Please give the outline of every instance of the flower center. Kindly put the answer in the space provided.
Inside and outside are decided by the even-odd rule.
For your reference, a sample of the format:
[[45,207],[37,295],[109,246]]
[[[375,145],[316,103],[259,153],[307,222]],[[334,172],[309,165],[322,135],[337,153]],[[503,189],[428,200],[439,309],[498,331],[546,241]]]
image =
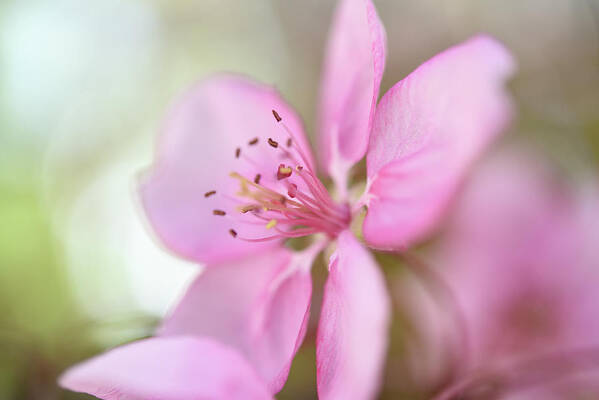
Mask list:
[[[266,143],[273,152],[273,156],[279,155],[282,162],[274,170],[261,171],[258,163],[253,160],[238,146],[235,150],[235,157],[251,164],[256,169],[255,174],[249,176],[233,171],[228,175],[239,183],[239,189],[232,200],[238,203],[232,215],[220,209],[213,210],[213,216],[232,218],[239,224],[262,224],[268,233],[261,237],[246,237],[241,230],[229,229],[230,236],[246,241],[259,242],[288,238],[295,238],[318,233],[324,233],[331,237],[336,237],[340,232],[348,227],[351,219],[349,207],[334,202],[326,188],[313,171],[310,163],[296,138],[274,109],[273,116],[285,132],[287,138],[284,145],[268,137]],[[257,137],[247,142],[250,147],[259,145],[261,139]],[[215,189],[205,193],[206,198],[217,194]]]

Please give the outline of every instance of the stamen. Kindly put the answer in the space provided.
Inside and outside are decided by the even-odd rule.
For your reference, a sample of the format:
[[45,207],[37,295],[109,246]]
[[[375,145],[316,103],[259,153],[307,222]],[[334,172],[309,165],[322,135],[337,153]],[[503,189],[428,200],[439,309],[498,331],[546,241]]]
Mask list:
[[244,153],[239,157],[246,161],[253,166],[258,169],[261,168],[261,164],[256,161],[252,158],[247,155],[247,153]]
[[275,240],[280,240],[282,236],[278,235],[273,235],[273,236],[258,238],[245,238],[241,237],[238,239],[248,242],[252,242],[256,243],[261,242],[265,242]]
[[319,231],[314,229],[302,230],[293,231],[289,233],[282,231],[277,229],[278,234],[271,236],[256,238],[249,238],[239,237],[239,239],[244,241],[251,242],[264,242],[274,240],[278,240],[286,238],[302,237],[307,235],[319,233]]
[[289,238],[300,237],[312,234],[318,233],[319,231],[318,229],[310,228],[306,228],[298,229],[287,232],[281,230],[277,228],[274,229],[281,235],[281,236]]
[[[301,204],[287,199],[279,193],[266,187],[250,181],[241,175],[235,172],[232,172],[228,175],[240,181],[241,190],[238,194],[238,196],[251,198],[263,206],[264,211],[268,211],[270,209],[278,209],[279,203],[289,203],[295,206],[301,206]],[[249,189],[248,186],[254,187],[257,191],[252,193]]]
[[211,196],[216,194],[216,191],[214,190],[212,190],[207,192],[204,195],[205,198],[207,198]]
[[280,180],[285,179],[291,176],[292,172],[292,168],[283,164],[280,164],[277,170],[277,180]]
[[[262,164],[248,158],[249,151],[242,153],[240,146],[236,150],[236,157],[244,159],[250,165],[256,167],[253,179],[249,179],[236,172],[231,172],[230,176],[239,181],[239,190],[234,198],[238,200],[236,207],[240,219],[236,222],[262,225],[268,230],[274,230],[274,236],[248,238],[243,236],[243,231],[239,236],[233,228],[228,231],[231,236],[243,241],[259,242],[305,236],[321,232],[333,237],[348,226],[351,217],[346,207],[333,202],[325,187],[310,167],[310,159],[306,157],[299,143],[276,111],[272,110],[274,117],[286,134],[281,145],[271,137],[267,139],[268,145],[276,149],[280,149],[284,158],[278,166],[274,174],[270,173],[263,177]],[[247,145],[252,146],[258,144],[260,139],[256,137],[248,140]],[[212,210],[215,215],[225,216],[225,212],[221,210]],[[227,214],[226,218],[236,219]],[[246,214],[242,219],[241,214]]]
[[240,212],[244,213],[244,214],[251,211],[260,211],[261,208],[259,206],[255,205],[248,205],[240,207]]
[[326,189],[322,183],[314,174],[307,170],[307,172],[299,172],[298,174],[304,181],[310,189],[311,192],[319,202],[321,202],[324,207],[336,213],[339,217],[343,218],[344,212],[339,213],[338,209],[335,205],[330,198]]
[[273,114],[277,120],[277,122],[280,122],[282,127],[288,136],[289,139],[291,139],[291,145],[295,144],[295,146],[294,147],[303,162],[310,168],[310,164],[308,158],[300,146],[296,144],[299,143],[296,139],[293,133],[289,128],[284,122],[281,122],[282,120],[276,111],[273,110]]
[[289,186],[288,190],[287,192],[289,197],[294,198],[296,197],[297,191],[297,185],[292,183]]

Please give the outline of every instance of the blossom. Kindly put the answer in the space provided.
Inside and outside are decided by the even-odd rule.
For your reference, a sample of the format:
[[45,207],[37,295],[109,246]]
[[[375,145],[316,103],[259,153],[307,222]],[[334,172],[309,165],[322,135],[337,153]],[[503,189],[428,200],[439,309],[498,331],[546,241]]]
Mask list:
[[[425,236],[434,226],[470,163],[509,120],[511,109],[503,84],[514,68],[510,54],[495,39],[479,35],[432,58],[395,86],[377,102],[386,53],[386,33],[370,0],[342,0],[337,8],[326,53],[320,101],[320,168],[335,181],[335,192],[329,192],[318,177],[316,164],[299,117],[274,89],[239,76],[223,74],[204,79],[175,103],[164,126],[154,164],[140,179],[140,198],[150,223],[165,246],[178,255],[205,265],[205,271],[197,278],[157,332],[157,336],[109,352],[68,371],[61,379],[62,386],[105,398],[158,398],[166,400],[198,398],[269,398],[283,387],[294,355],[303,340],[310,309],[311,287],[310,268],[314,258],[327,245],[337,246],[330,260],[317,338],[317,385],[320,399],[369,399],[377,393],[386,351],[390,308],[384,279],[373,257],[349,228],[354,220],[367,207],[363,228],[365,243],[377,249],[400,250]],[[368,178],[364,194],[354,199],[347,188],[351,167],[366,155]],[[285,239],[313,235],[313,244],[297,253],[282,245]]]
[[[484,386],[497,392],[488,393],[485,398],[493,398],[499,393],[511,399],[544,399],[582,397],[595,398],[599,393],[597,366],[599,351],[599,312],[596,306],[598,301],[599,264],[594,241],[599,231],[599,187],[596,183],[583,185],[582,189],[565,184],[538,158],[521,151],[511,151],[497,155],[479,168],[466,190],[433,257],[441,275],[453,293],[462,313],[468,340],[455,352],[447,351],[447,340],[456,329],[455,322],[445,318],[445,310],[429,305],[408,289],[403,293],[412,300],[412,315],[426,338],[422,348],[414,348],[415,368],[420,368],[430,387],[435,375],[439,376],[438,365],[451,365],[453,370],[461,370],[462,395],[469,398],[468,393]],[[453,359],[438,360],[441,354],[458,356]]]

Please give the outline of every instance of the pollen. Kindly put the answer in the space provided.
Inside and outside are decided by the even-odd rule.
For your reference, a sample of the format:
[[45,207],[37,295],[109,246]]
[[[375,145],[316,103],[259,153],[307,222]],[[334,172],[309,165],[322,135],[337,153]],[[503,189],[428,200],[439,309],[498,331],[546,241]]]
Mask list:
[[266,229],[270,229],[276,226],[277,224],[277,220],[275,219],[271,219],[266,225]]
[[277,170],[277,180],[280,180],[285,179],[291,176],[292,172],[292,168],[283,164],[280,164]]

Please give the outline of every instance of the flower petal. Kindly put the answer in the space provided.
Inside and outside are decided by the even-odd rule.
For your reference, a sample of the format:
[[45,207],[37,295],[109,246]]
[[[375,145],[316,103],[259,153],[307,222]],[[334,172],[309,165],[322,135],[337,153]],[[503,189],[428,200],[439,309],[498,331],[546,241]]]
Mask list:
[[317,379],[319,398],[323,400],[334,399],[370,399],[376,396],[381,378],[387,345],[390,314],[390,303],[382,274],[371,255],[357,241],[351,232],[345,231],[339,236],[337,252],[331,257],[330,274],[326,284],[323,303],[317,337]]
[[[418,337],[408,349],[412,369],[417,369],[430,387],[442,379],[448,360],[454,371],[471,372],[498,368],[525,380],[532,379],[539,383],[552,381],[549,377],[542,378],[538,368],[532,368],[533,378],[522,368],[536,358],[561,355],[565,370],[561,372],[558,364],[544,372],[558,373],[574,371],[578,351],[599,345],[599,322],[598,295],[599,273],[596,246],[597,229],[592,244],[583,240],[580,222],[596,224],[599,209],[582,211],[572,188],[542,159],[519,148],[500,152],[484,160],[468,180],[439,239],[428,253],[432,267],[438,267],[438,278],[446,284],[462,316],[458,318],[437,302],[445,297],[427,287],[425,279],[413,281],[400,280],[396,289],[401,304],[406,306],[413,327]],[[584,253],[594,255],[594,264],[588,264]],[[582,221],[576,218],[580,210],[587,215]],[[459,336],[454,336],[456,332],[460,335],[467,331],[467,343]],[[539,395],[526,398],[545,399],[553,397]],[[456,322],[462,326],[456,330]]]
[[324,68],[320,96],[320,143],[322,164],[329,174],[335,177],[346,173],[351,165],[361,159],[366,151],[381,80],[385,64],[386,48],[386,34],[374,6],[370,0],[341,0],[335,13],[325,56]]
[[374,247],[386,249],[399,249],[421,238],[431,230],[455,191],[468,166],[490,140],[505,127],[512,114],[509,99],[504,90],[504,83],[514,69],[512,58],[505,48],[491,37],[477,36],[434,57],[397,84],[381,99],[375,115],[367,160],[369,195],[368,213],[364,222],[364,238]]
[[[595,243],[584,243],[584,228],[576,218],[580,211],[575,192],[541,157],[520,150],[497,154],[483,163],[470,180],[447,225],[445,234],[433,253],[435,263],[443,266],[442,273],[462,306],[471,336],[472,367],[511,362],[550,353],[591,347],[599,345],[599,313],[597,309],[599,274]],[[585,254],[591,250],[595,255],[594,264],[586,264]]]
[[292,254],[288,249],[280,248],[260,255],[206,269],[195,281],[159,331],[161,336],[186,335],[210,337],[235,348],[244,356],[268,384],[272,393],[279,392],[286,380],[292,359],[304,336],[311,298],[311,281],[309,269],[314,256],[310,254]]
[[[225,216],[213,215],[213,209],[239,214],[236,194],[240,188],[240,183],[229,175],[233,170],[251,181],[259,172],[263,182],[274,181],[278,165],[283,161],[282,148],[288,137],[281,124],[277,123],[271,110],[276,110],[294,134],[308,160],[308,164],[312,165],[310,149],[299,118],[274,89],[233,75],[218,75],[196,85],[176,103],[165,124],[153,167],[142,176],[140,184],[141,199],[150,223],[167,247],[185,258],[204,263],[214,263],[238,258],[273,244],[248,243],[234,238],[229,234],[229,228],[249,238],[265,236],[265,227],[259,224],[243,223]],[[269,137],[283,145],[275,149],[267,143]],[[206,193],[215,190],[215,194],[205,197]],[[257,137],[258,143],[252,142]]]
[[70,369],[60,378],[60,385],[70,390],[87,393],[105,400],[146,400],[150,399],[171,400],[210,399],[272,399],[265,385],[244,359],[233,349],[208,339],[181,337],[179,338],[155,338],[143,340],[114,349]]

